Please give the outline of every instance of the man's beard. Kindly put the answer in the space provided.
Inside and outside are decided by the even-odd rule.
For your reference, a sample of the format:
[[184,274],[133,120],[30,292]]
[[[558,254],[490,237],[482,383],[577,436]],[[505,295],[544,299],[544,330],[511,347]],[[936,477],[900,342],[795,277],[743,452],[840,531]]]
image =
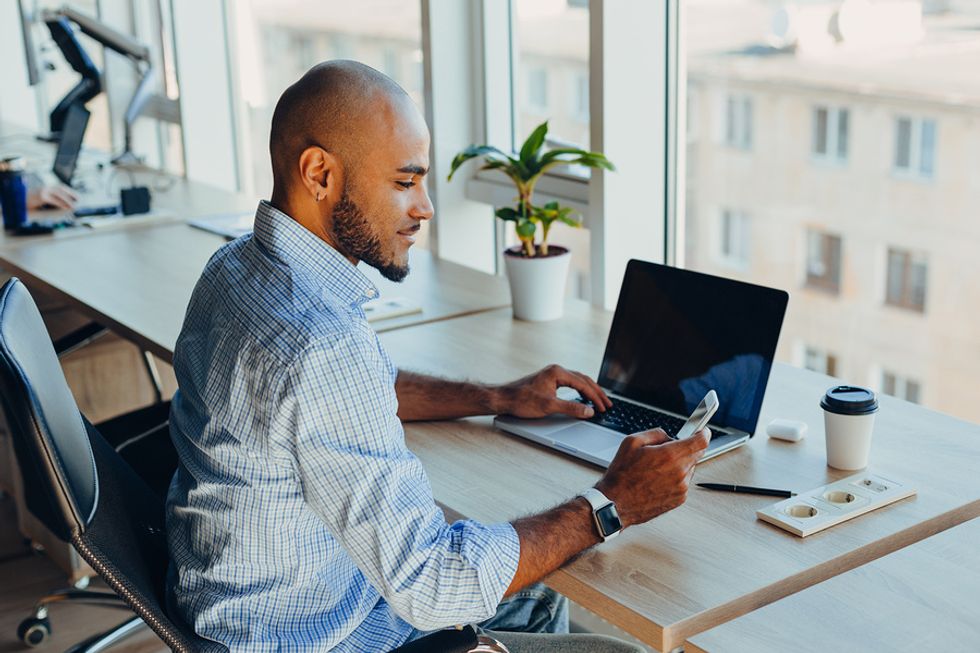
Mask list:
[[332,213],[332,230],[336,243],[343,249],[343,253],[366,263],[375,268],[386,278],[395,282],[401,282],[409,272],[408,264],[398,265],[394,259],[386,260],[380,239],[372,231],[371,225],[357,205],[350,199],[345,187],[341,200],[334,206]]

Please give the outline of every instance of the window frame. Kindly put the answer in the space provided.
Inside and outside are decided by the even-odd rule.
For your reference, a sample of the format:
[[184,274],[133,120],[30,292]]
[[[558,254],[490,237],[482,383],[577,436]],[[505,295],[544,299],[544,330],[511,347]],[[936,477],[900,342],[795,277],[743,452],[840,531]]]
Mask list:
[[[804,287],[836,295],[841,294],[843,259],[843,239],[840,235],[816,228],[810,227],[805,230]],[[815,261],[811,259],[811,237],[818,238],[820,263],[831,268],[819,274],[812,272],[811,264]],[[833,241],[837,242],[836,262],[832,254],[833,248],[827,245]],[[835,262],[836,270],[832,269]]]
[[[811,116],[811,142],[810,155],[812,160],[822,164],[841,166],[848,164],[851,138],[851,128],[852,122],[849,108],[844,106],[825,104],[817,104],[812,107]],[[825,152],[821,153],[817,149],[817,134],[818,116],[821,111],[826,112]],[[842,156],[840,152],[841,141],[840,134],[841,120],[842,116],[846,116],[845,122],[846,128],[845,149]]]
[[[907,113],[895,114],[893,119],[891,169],[892,174],[898,178],[928,182],[936,178],[936,169],[939,131],[937,119]],[[898,161],[899,153],[899,136],[900,126],[903,121],[907,121],[909,125],[908,166],[900,166]],[[931,151],[928,157],[923,156],[923,139],[926,125],[930,125],[931,137]],[[931,169],[927,170],[923,169],[923,162],[926,158],[930,161]]]
[[[884,305],[922,314],[926,313],[928,298],[929,260],[925,254],[912,250],[898,247],[888,246],[886,250],[885,271],[885,284]],[[900,289],[897,297],[893,297],[891,293],[892,279],[892,255],[901,256]],[[923,269],[922,300],[921,305],[915,301],[916,290],[914,283],[914,273],[917,266]]]

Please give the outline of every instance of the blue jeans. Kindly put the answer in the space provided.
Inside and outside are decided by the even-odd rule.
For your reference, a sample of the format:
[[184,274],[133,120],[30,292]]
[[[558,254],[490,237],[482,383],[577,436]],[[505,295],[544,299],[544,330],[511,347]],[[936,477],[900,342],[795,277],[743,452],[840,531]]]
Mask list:
[[[477,625],[477,629],[500,641],[513,653],[643,653],[641,648],[610,637],[588,634],[568,634],[568,599],[542,584],[538,583],[525,588],[502,601],[495,616]],[[413,639],[425,634],[418,630]]]

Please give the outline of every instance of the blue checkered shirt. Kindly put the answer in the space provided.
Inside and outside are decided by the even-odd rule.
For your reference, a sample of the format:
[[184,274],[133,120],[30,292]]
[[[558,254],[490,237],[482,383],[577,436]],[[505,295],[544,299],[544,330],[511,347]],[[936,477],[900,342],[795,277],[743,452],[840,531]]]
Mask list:
[[195,288],[175,351],[174,364],[180,390],[172,403],[171,428],[180,463],[167,500],[167,529],[172,562],[169,603],[202,636],[236,651],[386,651],[405,642],[415,632],[491,618],[518,565],[519,541],[510,524],[485,525],[470,520],[448,524],[433,499],[430,484],[420,462],[405,445],[394,385],[398,373],[366,319],[361,305],[378,291],[353,264],[289,217],[263,201],[257,211],[254,233],[227,244],[212,257]]

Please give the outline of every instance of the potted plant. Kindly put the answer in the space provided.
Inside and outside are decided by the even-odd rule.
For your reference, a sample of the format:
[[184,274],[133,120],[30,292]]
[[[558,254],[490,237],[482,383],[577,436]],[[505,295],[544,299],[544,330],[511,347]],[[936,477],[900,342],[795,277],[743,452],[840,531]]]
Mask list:
[[[517,189],[516,206],[499,208],[495,213],[498,218],[513,223],[520,245],[505,250],[504,259],[510,284],[514,316],[520,319],[539,321],[560,318],[563,311],[565,286],[570,259],[568,248],[549,244],[548,240],[551,228],[557,220],[572,227],[582,227],[581,217],[573,214],[571,209],[553,201],[540,206],[533,204],[534,187],[546,171],[559,165],[579,165],[613,171],[615,166],[602,154],[575,148],[544,149],[548,127],[547,121],[537,127],[522,145],[519,153],[509,154],[489,145],[472,145],[455,156],[448,177],[450,181],[463,162],[483,156],[482,170],[498,170],[509,177]],[[537,240],[539,225],[541,229],[541,240]]]

